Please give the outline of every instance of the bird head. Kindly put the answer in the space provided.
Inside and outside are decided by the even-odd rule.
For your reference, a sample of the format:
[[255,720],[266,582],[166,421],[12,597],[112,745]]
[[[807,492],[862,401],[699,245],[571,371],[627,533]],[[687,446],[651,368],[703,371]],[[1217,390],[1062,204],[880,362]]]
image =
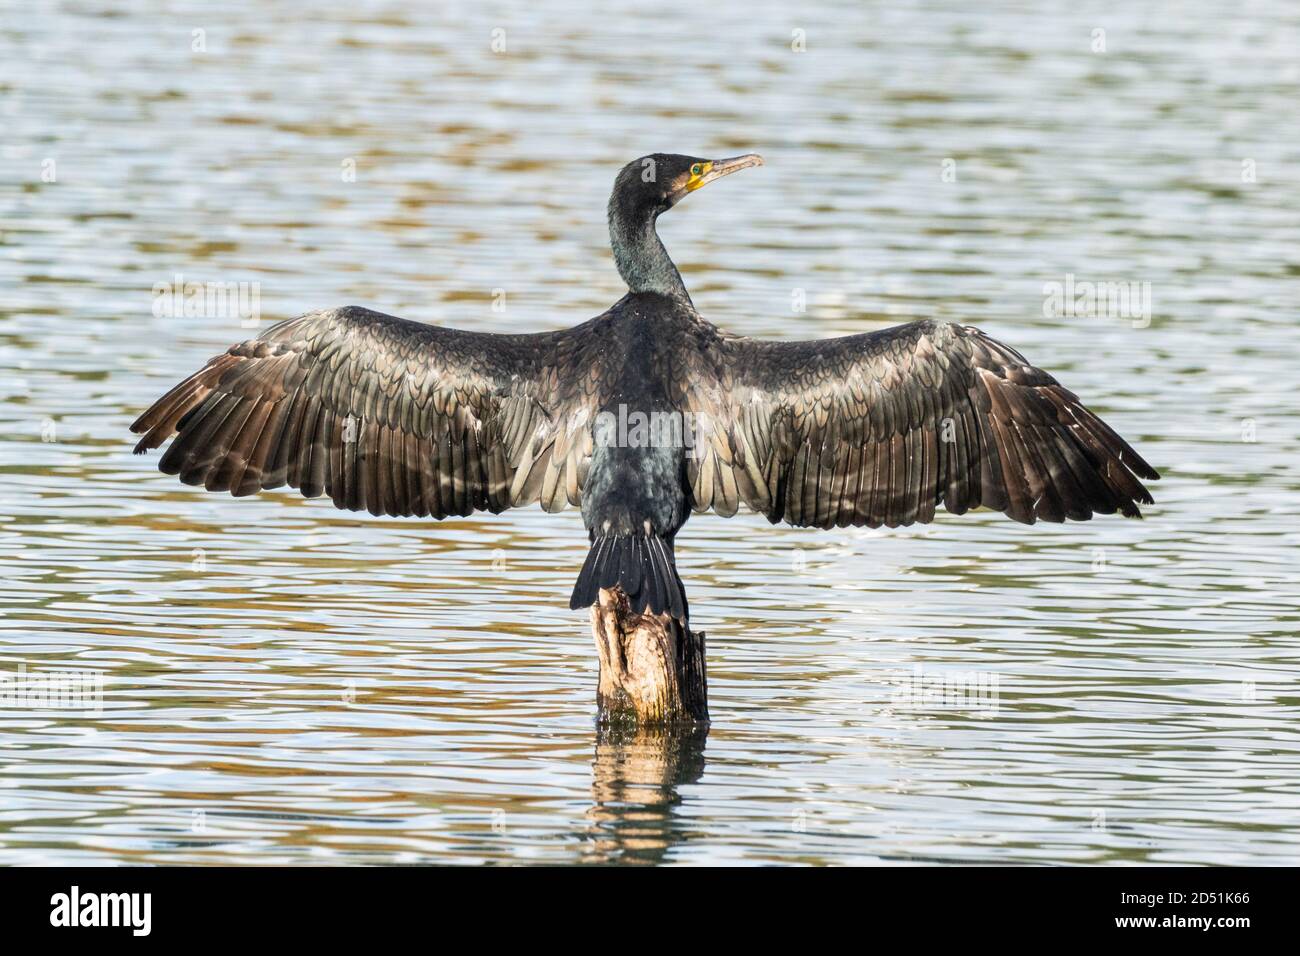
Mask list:
[[642,157],[628,164],[618,174],[610,200],[610,217],[629,224],[653,219],[674,205],[687,195],[707,184],[739,170],[764,164],[762,159],[757,153],[713,160],[684,155],[659,153]]

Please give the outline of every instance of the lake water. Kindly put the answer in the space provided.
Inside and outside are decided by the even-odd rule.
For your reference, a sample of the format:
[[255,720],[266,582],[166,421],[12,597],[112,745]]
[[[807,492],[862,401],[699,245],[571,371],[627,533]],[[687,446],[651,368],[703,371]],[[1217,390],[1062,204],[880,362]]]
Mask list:
[[[1028,863],[1293,864],[1300,861],[1300,390],[1300,216],[1300,9],[1291,3],[803,5],[785,14],[756,4],[471,4],[434,15],[405,4],[357,0],[303,17],[296,3],[6,4],[0,50],[0,671],[102,673],[100,709],[0,708],[0,863]],[[943,516],[931,526],[850,534],[772,527],[758,516],[692,519],[678,543],[696,626],[707,631],[712,727],[707,735],[600,739],[593,724],[596,662],[586,616],[566,606],[586,545],[579,516],[530,510],[438,523],[352,515],[281,492],[243,501],[184,487],[132,454],[127,424],[163,390],[250,331],[236,315],[155,315],[157,283],[254,282],[264,322],[348,303],[457,327],[527,331],[564,327],[601,312],[623,292],[608,252],[603,203],[620,164],[656,150],[716,155],[761,151],[768,163],[693,196],[660,223],[702,314],[737,333],[799,339],[858,332],[930,315],[976,324],[1059,376],[1163,472],[1146,519],[1025,528],[997,515]],[[1059,315],[1044,290],[1064,282],[1137,282],[1138,314]],[[930,693],[944,679],[983,694]]]

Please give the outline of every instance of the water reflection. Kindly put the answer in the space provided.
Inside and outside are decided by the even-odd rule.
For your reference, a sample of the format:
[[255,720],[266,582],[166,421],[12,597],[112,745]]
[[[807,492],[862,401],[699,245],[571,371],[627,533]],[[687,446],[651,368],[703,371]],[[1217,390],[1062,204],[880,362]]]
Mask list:
[[585,863],[630,863],[653,864],[663,862],[672,849],[687,841],[689,829],[679,814],[680,786],[699,782],[704,772],[708,725],[690,725],[674,728],[603,728],[598,731],[592,765],[592,800],[582,857]]

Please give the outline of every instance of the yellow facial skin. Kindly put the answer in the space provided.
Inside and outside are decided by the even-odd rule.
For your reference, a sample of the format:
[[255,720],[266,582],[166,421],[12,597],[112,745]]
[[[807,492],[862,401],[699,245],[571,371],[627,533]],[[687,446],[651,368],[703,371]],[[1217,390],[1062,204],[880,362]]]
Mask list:
[[676,177],[667,195],[670,205],[674,204],[687,194],[737,170],[763,164],[761,157],[756,154],[744,154],[746,155],[710,161],[706,160],[697,161],[685,172]]
[[713,161],[704,161],[706,162],[695,163],[691,168],[688,175],[689,177],[683,187],[687,192],[696,190],[705,184],[707,175],[714,165]]

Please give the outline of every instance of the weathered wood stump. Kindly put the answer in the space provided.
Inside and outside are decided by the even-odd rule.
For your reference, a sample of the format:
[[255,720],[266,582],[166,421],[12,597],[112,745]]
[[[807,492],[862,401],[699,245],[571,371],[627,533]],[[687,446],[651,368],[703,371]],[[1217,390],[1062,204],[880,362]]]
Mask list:
[[708,722],[704,632],[696,632],[667,614],[635,614],[630,611],[628,600],[619,588],[600,591],[599,601],[592,609],[592,627],[600,663],[597,700],[600,725],[655,725]]

